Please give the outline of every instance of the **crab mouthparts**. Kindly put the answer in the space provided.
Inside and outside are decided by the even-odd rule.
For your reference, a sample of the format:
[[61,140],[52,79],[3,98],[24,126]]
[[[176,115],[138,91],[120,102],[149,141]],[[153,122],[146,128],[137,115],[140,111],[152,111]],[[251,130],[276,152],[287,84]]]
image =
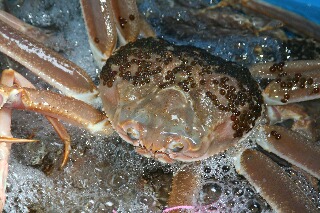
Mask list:
[[153,151],[140,144],[137,146],[135,146],[135,151],[139,154],[143,156],[148,158],[152,158],[157,160],[163,163],[168,163],[170,164],[175,162],[176,161],[172,159],[169,154],[159,150],[155,151]]

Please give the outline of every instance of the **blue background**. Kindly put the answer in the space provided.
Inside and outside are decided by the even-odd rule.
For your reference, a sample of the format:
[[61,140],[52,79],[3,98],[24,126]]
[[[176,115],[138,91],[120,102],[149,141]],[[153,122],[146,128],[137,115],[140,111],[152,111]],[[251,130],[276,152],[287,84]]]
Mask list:
[[293,12],[299,14],[313,22],[320,24],[320,0],[264,0],[267,2]]

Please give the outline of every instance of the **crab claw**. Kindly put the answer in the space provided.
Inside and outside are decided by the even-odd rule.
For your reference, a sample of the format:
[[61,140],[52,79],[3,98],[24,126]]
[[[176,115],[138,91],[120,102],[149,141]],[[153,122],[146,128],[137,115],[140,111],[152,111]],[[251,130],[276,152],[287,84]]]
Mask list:
[[[15,85],[26,88],[31,88],[35,89],[34,85],[20,74],[15,71],[11,69],[7,69],[2,71],[0,83],[7,86],[11,86]],[[71,147],[70,145],[71,141],[70,136],[62,124],[55,118],[49,117],[51,116],[46,116],[47,120],[51,123],[57,133],[64,144],[64,155],[62,163],[60,168],[64,167],[67,162],[68,156],[70,152]],[[4,121],[8,123],[2,127],[2,131],[0,131],[0,135],[5,135],[10,132],[10,128],[9,121],[11,120],[10,115],[12,114],[7,111],[10,110],[5,108],[2,114],[2,118],[0,115],[0,121]],[[18,139],[14,139],[11,135],[8,137],[0,138],[0,142],[8,142],[12,143],[25,142],[36,142],[36,140]],[[7,100],[10,95],[4,92],[3,94],[0,94],[0,105],[5,104]]]

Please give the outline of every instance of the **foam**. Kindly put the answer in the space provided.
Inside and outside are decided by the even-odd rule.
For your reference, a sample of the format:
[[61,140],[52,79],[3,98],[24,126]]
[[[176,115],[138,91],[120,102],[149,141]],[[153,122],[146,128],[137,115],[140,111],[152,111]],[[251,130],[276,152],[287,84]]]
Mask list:
[[[61,160],[63,146],[50,124],[41,116],[34,113],[22,111],[14,113],[12,132],[16,138],[24,138],[33,135],[35,139],[40,139],[40,143],[28,144],[17,144],[13,145],[10,163],[7,192],[8,197],[5,208],[5,212],[27,212],[33,210],[59,212],[77,211],[92,212],[110,212],[114,210],[126,212],[161,212],[165,205],[172,175],[182,165],[178,163],[170,166],[143,157],[136,154],[132,146],[121,140],[116,134],[108,138],[91,134],[85,130],[65,124],[72,137],[72,150],[66,167],[62,171],[58,170]],[[201,192],[198,209],[203,212],[211,210],[217,212],[245,212],[254,211],[271,212],[270,208],[264,200],[255,192],[248,182],[237,174],[233,166],[233,157],[243,148],[256,146],[248,138],[238,146],[201,162],[200,172],[202,171],[204,188]],[[95,65],[91,54],[77,0],[70,1],[56,1],[52,6],[49,0],[36,5],[27,4],[8,6],[20,17],[32,24],[50,29],[60,29],[55,36],[63,41],[52,45],[61,52],[68,58],[89,72],[93,80],[99,71]],[[153,0],[143,0],[140,7],[156,27],[156,31],[160,36],[180,44],[190,43],[208,50],[228,60],[236,59],[239,54],[246,64],[253,60],[261,60],[265,59],[252,54],[252,50],[258,43],[267,46],[267,52],[276,52],[267,58],[278,57],[279,42],[275,39],[267,39],[260,37],[253,39],[249,37],[229,35],[222,38],[209,40],[201,39],[199,35],[195,35],[191,38],[182,39],[174,35],[166,33],[165,18],[179,16],[180,20],[191,20],[189,12],[180,12],[185,8],[176,1],[164,1],[160,3]],[[306,192],[315,199],[315,203],[320,203],[319,196],[312,187],[304,182],[305,178],[299,173],[297,181]],[[27,77],[38,86],[45,89],[50,88],[31,73]],[[233,44],[237,40],[240,48],[235,48]],[[207,1],[198,4],[208,5]],[[169,4],[176,8],[167,8]],[[174,23],[180,23],[177,19]]]

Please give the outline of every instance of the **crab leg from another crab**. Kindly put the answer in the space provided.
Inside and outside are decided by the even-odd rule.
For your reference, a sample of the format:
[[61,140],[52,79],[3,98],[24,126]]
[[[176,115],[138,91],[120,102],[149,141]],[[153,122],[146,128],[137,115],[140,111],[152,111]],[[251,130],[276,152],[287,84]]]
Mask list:
[[[5,193],[6,187],[6,183],[8,172],[8,162],[10,154],[11,147],[11,143],[9,143],[5,141],[0,140],[0,211],[2,211],[4,207],[5,203],[6,196]],[[4,108],[0,108],[0,137],[7,140],[13,138],[11,132],[11,109]],[[10,87],[13,83],[13,81],[5,82],[5,76],[2,75],[2,78],[0,79],[0,83],[9,85]]]
[[57,53],[49,49],[42,44],[14,29],[2,21],[0,21],[0,51],[17,61],[43,79],[47,82],[61,91],[65,94],[86,102],[91,104],[96,98],[98,93],[91,79],[85,71],[75,64],[65,59]]
[[280,213],[291,212],[318,212],[316,207],[303,192],[303,191],[296,186],[296,185],[282,169],[274,162],[266,156],[260,152],[255,150],[246,150],[237,158],[235,163],[237,171],[245,177],[271,206],[275,211]]

